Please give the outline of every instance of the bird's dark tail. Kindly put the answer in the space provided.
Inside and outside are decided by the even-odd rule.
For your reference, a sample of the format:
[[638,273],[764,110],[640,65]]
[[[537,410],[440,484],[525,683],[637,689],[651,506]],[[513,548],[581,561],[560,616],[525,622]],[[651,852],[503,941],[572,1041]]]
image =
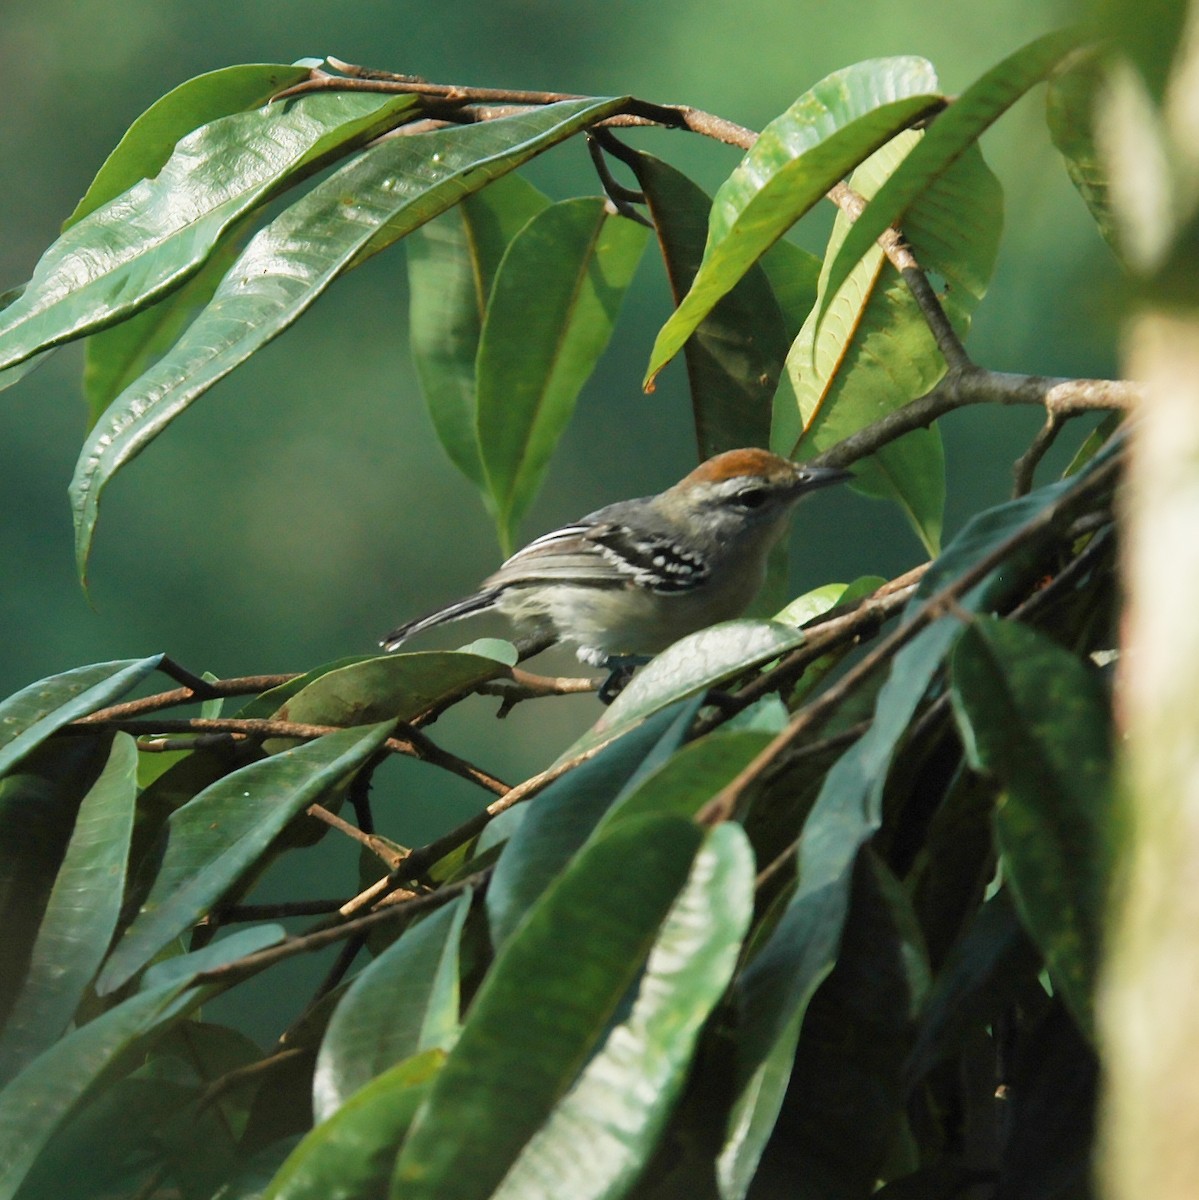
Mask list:
[[405,623],[393,630],[381,640],[380,645],[389,652],[394,650],[410,637],[425,630],[475,614],[485,612],[494,607],[502,589],[494,588],[464,598],[443,608]]

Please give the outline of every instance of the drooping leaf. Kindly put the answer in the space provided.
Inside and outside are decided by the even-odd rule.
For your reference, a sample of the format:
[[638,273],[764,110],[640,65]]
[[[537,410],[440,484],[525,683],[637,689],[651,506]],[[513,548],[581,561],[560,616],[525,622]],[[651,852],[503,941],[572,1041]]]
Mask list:
[[[460,1037],[414,1123],[397,1162],[391,1195],[409,1200],[480,1200],[488,1196],[602,1041],[618,1005],[640,973],[662,923],[687,879],[702,836],[693,823],[665,817],[624,822],[587,846],[550,887],[493,964],[473,1002]],[[531,1019],[529,981],[536,979],[536,1019]]]
[[754,870],[753,853],[740,826],[729,822],[712,830],[696,856],[689,878],[663,923],[649,956],[628,1016],[612,1030],[576,1082],[529,1141],[493,1196],[498,1200],[552,1200],[569,1195],[574,1200],[600,1200],[622,1196],[646,1165],[685,1079],[701,1027],[725,990],[752,914]]
[[241,958],[278,944],[287,936],[285,928],[276,922],[247,926],[222,936],[199,949],[167,958],[160,958],[147,968],[140,982],[139,990],[146,991],[161,987],[169,983],[194,978]]
[[101,494],[113,475],[202,393],[299,318],[336,277],[533,156],[621,107],[621,99],[569,101],[495,121],[383,141],[361,154],[310,191],[257,234],[225,278],[207,308],[194,320],[173,350],[123,393],[91,432],[80,457],[71,491],[76,527],[77,565],[84,576]]
[[154,179],[166,164],[177,142],[191,132],[219,118],[263,106],[278,92],[308,78],[308,67],[282,64],[237,64],[193,77],[158,99],[132,123],[96,175],[63,228],[69,227],[144,179]]
[[[699,456],[702,460],[725,450],[768,443],[771,399],[790,344],[786,322],[762,265],[756,263],[704,318],[684,346]],[[676,305],[692,285],[702,257],[711,202],[700,188],[672,166],[648,154],[639,154],[632,166],[650,207]],[[807,307],[814,303],[819,264],[815,257],[792,246],[789,304],[803,304],[795,293],[806,284],[810,289]]]
[[658,334],[647,371],[647,385],[680,348],[706,314],[756,260],[837,183],[890,138],[941,105],[935,73],[928,61],[913,56],[864,61],[834,73],[814,86],[766,128],[715,197],[703,261],[690,291]]
[[333,1013],[318,1053],[313,1082],[314,1113],[318,1122],[328,1119],[360,1089],[394,1065],[432,1048],[448,1053],[457,1035],[459,1014],[459,974],[458,943],[471,900],[469,891],[408,929],[355,979]]
[[551,455],[573,412],[576,399],[611,335],[623,296],[644,248],[646,232],[639,224],[609,213],[602,198],[576,198],[555,204],[534,215],[511,241],[499,265],[483,322],[476,364],[478,442],[486,483],[505,555],[511,553],[515,528],[541,486]]
[[84,993],[100,965],[116,927],[122,901],[136,795],[136,744],[128,734],[117,734],[103,772],[81,801],[66,855],[56,876],[38,932],[25,982],[0,1039],[0,1080],[7,1080],[61,1036],[69,1024]]
[[1101,234],[1118,256],[1121,252],[1119,237],[1109,198],[1108,172],[1095,142],[1096,99],[1106,77],[1104,62],[1098,54],[1092,52],[1049,79],[1046,95],[1047,126],[1054,144],[1063,157],[1068,175],[1092,215]]
[[1018,622],[979,618],[964,635],[953,656],[953,705],[972,763],[998,777],[1006,788],[996,816],[1003,866],[1025,924],[1045,956],[1051,975],[1084,1033],[1092,1031],[1092,1005],[1115,844],[1109,705],[1095,672],[1051,640]]
[[1032,87],[1046,78],[1082,41],[1078,30],[1062,30],[1043,36],[1010,55],[969,87],[933,122],[918,147],[882,187],[849,232],[830,265],[828,288],[817,307],[821,318],[856,263],[891,224],[903,221],[910,205],[979,140],[979,136]]
[[415,98],[352,93],[324,93],[221,118],[185,136],[155,178],[141,181],[75,223],[45,252],[19,301],[0,312],[0,367],[11,366],[39,351],[102,328],[134,313],[181,283],[200,267],[230,225],[291,183],[405,119],[418,106]]
[[486,495],[486,482],[478,446],[475,363],[487,303],[503,252],[520,229],[551,202],[531,184],[514,173],[501,178],[411,234],[407,241],[409,290],[409,342],[412,358],[437,436],[454,465]]
[[631,786],[650,764],[670,756],[677,749],[696,710],[694,702],[670,706],[627,731],[595,756],[557,780],[525,806],[526,815],[505,846],[487,890],[486,903],[491,941],[497,949],[505,944],[538,899],[587,840],[610,807]]
[[155,655],[148,658],[112,661],[76,668],[31,684],[0,703],[0,775],[8,771],[11,766],[58,729],[107,705],[118,699],[154,670],[161,663],[162,655]]
[[398,1147],[446,1058],[443,1049],[430,1049],[391,1067],[345,1100],[341,1107],[309,1133],[292,1152],[261,1195],[261,1200],[373,1200],[384,1196]]
[[624,731],[659,709],[726,681],[783,654],[802,643],[804,635],[796,629],[771,622],[744,619],[724,622],[687,636],[655,657],[616,698],[600,719],[563,757],[569,757]]
[[199,991],[188,993],[186,984],[173,984],[133,996],[92,1021],[72,1031],[26,1067],[0,1094],[0,1200],[12,1200],[43,1147],[83,1096],[145,1038],[186,1011],[187,1004],[199,1001]]
[[[927,324],[905,283],[877,246],[872,246],[850,274],[821,323],[817,304],[792,347],[775,399],[771,446],[782,454],[807,459],[932,389],[947,369]],[[921,265],[945,279],[939,296],[958,336],[966,336],[972,311],[984,293],[994,265],[1002,222],[1002,194],[976,148],[966,155],[918,201],[905,232]],[[943,450],[937,430],[918,430],[882,448],[876,455],[855,467],[855,489],[896,501],[932,554],[939,545],[945,491]],[[856,192],[872,197],[920,142],[920,135],[905,132],[863,164],[850,181]],[[844,215],[837,216],[819,294],[828,295],[827,264],[852,227]]]
[[147,899],[106,962],[96,986],[101,996],[116,989],[140,970],[163,946],[192,926],[224,894],[251,870],[291,819],[365,763],[389,735],[392,722],[339,731],[245,767],[221,779],[171,815],[168,824],[169,836],[164,856]]

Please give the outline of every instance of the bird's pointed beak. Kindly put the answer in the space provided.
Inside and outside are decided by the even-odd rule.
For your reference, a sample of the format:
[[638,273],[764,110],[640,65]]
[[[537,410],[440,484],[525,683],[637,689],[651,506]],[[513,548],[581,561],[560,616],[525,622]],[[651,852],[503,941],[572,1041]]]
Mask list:
[[852,479],[854,474],[844,468],[805,466],[798,469],[796,480],[796,490],[801,494]]

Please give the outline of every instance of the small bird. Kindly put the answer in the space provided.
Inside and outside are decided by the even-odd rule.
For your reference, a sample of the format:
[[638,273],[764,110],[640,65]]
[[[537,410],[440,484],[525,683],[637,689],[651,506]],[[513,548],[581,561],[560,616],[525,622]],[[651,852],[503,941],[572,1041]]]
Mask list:
[[702,463],[679,482],[658,495],[614,503],[530,542],[487,578],[476,593],[397,627],[380,642],[389,652],[420,631],[493,609],[511,620],[523,640],[573,642],[580,661],[602,668],[617,660],[653,655],[687,634],[742,613],[764,582],[768,552],[783,536],[796,503],[810,491],[851,478],[850,471],[798,465],[765,450],[748,448],[723,452]]

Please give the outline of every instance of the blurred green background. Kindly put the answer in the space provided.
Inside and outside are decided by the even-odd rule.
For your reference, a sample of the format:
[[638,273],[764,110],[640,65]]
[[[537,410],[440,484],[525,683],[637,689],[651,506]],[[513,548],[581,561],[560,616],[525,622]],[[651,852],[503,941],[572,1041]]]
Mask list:
[[[307,669],[325,660],[372,651],[379,635],[399,621],[468,590],[497,564],[498,547],[478,499],[435,444],[406,349],[406,276],[402,244],[336,285],[296,327],[211,391],[128,469],[108,492],[91,570],[92,608],[75,581],[66,491],[84,426],[77,348],[68,347],[0,398],[0,560],[4,565],[0,694],[81,663],[166,651],[190,669],[226,675]],[[233,63],[329,55],[441,81],[610,94],[692,104],[758,129],[825,73],[866,57],[913,52],[932,59],[948,92],[962,89],[1015,48],[1072,18],[1071,5],[1051,0],[881,0],[844,5],[757,0],[727,6],[706,0],[612,1],[465,0],[438,8],[380,1],[218,4],[179,0],[46,0],[9,6],[0,21],[7,108],[0,130],[4,236],[0,241],[0,290],[23,281],[124,129],[153,100],[190,76]],[[977,361],[997,369],[1067,375],[1110,375],[1115,369],[1116,270],[1045,135],[1040,88],[986,136],[983,147],[1007,194],[1007,222],[997,274],[969,341]],[[681,359],[664,374],[652,398],[638,388],[653,335],[670,308],[660,265],[651,251],[630,293],[613,343],[585,392],[540,501],[523,529],[527,537],[619,497],[659,490],[695,463]],[[922,560],[919,543],[891,509],[844,492],[819,494],[801,512],[792,546],[796,589],[871,572],[890,576]],[[510,780],[546,764],[598,712],[594,699],[521,705],[496,737],[493,701],[475,701],[437,726],[438,737]],[[1041,421],[1036,411],[968,411],[945,421],[950,477],[947,537],[978,507],[1008,495],[1011,463]],[[387,792],[414,800],[402,832],[417,841],[477,807],[478,794],[416,763],[397,766]],[[737,162],[736,152],[681,133],[644,132],[630,139],[687,170],[711,191]],[[530,177],[556,197],[598,191],[581,141],[534,165]],[[828,219],[796,235],[818,251]]]

